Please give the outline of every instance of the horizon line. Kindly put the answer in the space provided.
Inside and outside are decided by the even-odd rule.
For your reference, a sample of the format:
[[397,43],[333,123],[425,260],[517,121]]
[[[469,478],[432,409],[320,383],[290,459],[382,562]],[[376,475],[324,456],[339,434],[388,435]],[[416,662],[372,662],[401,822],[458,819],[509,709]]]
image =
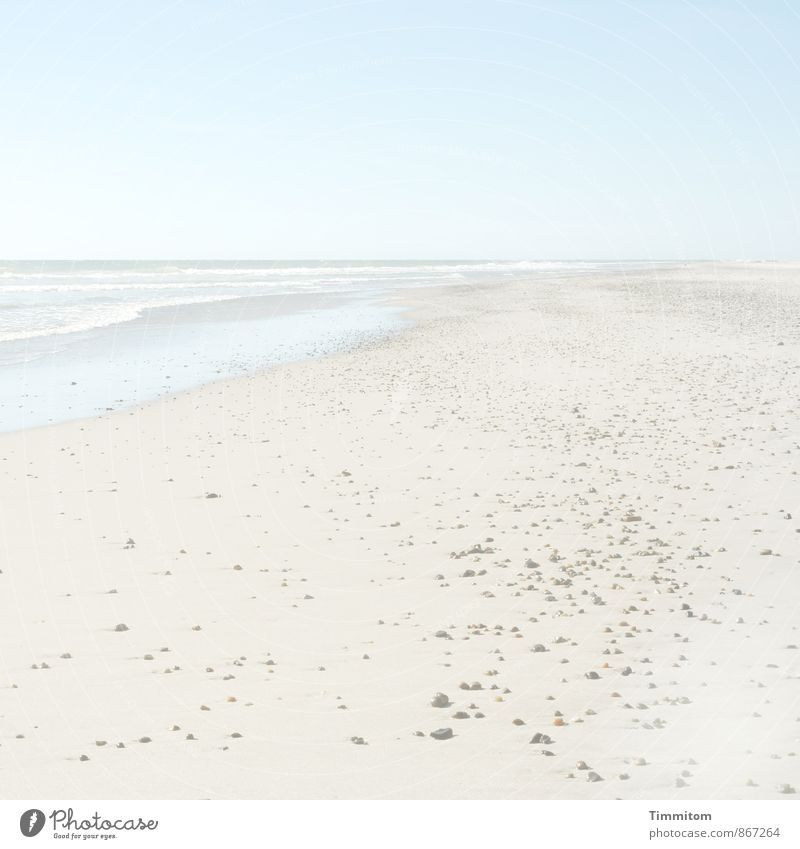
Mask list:
[[746,263],[799,262],[800,257],[784,258],[747,257],[732,258],[728,257],[656,258],[632,257],[604,258],[600,257],[580,258],[546,257],[542,258],[520,257],[513,258],[503,257],[468,258],[462,257],[414,257],[410,258],[388,257],[283,257],[279,258],[251,257],[154,257],[136,258],[125,257],[107,258],[88,257],[74,258],[44,258],[38,257],[4,258],[0,257],[0,263],[45,262],[73,263],[88,262],[98,263],[107,262],[172,262],[176,263],[197,262],[261,262],[265,263],[292,262],[322,263],[327,262],[359,262],[363,263],[386,262],[449,262],[474,263],[497,262],[501,263],[522,262],[647,262],[653,263],[682,262],[721,262]]

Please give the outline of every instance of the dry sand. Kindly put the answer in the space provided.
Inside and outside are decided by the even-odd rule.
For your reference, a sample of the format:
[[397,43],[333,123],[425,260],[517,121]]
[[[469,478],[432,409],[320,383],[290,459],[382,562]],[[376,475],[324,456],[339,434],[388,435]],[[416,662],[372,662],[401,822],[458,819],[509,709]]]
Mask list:
[[800,266],[693,264],[647,272],[406,294],[418,321],[394,337],[349,353],[211,385],[130,411],[0,437],[2,503],[0,604],[0,796],[7,798],[795,798],[800,785],[800,508],[798,479],[800,372]]

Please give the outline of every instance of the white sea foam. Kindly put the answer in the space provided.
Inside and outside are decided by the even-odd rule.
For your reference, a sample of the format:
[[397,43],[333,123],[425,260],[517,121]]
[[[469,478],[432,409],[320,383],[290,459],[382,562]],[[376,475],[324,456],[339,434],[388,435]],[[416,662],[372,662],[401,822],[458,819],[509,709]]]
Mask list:
[[148,309],[163,307],[173,307],[232,300],[238,299],[238,295],[219,295],[197,298],[170,298],[148,301],[133,302],[115,306],[105,305],[86,310],[83,318],[73,318],[67,313],[62,313],[63,323],[45,324],[27,329],[11,330],[0,330],[0,341],[16,341],[46,336],[84,332],[127,322],[137,319]]
[[136,319],[147,309],[205,303],[277,293],[382,291],[398,287],[440,285],[520,275],[546,274],[569,269],[580,271],[594,268],[595,263],[571,263],[552,261],[376,263],[351,262],[329,263],[289,262],[197,263],[130,263],[34,262],[0,263],[0,343],[93,330]]
[[224,288],[266,288],[273,287],[312,288],[320,291],[331,288],[332,284],[358,284],[367,281],[374,284],[400,281],[405,284],[412,283],[463,279],[461,275],[452,274],[440,275],[434,279],[429,275],[405,275],[401,278],[374,274],[367,277],[353,277],[329,275],[322,281],[294,280],[289,279],[240,281],[231,280],[208,282],[178,283],[166,282],[142,283],[122,281],[111,283],[76,283],[50,284],[36,283],[21,285],[0,285],[0,293],[11,294],[77,293],[139,291],[182,290]]

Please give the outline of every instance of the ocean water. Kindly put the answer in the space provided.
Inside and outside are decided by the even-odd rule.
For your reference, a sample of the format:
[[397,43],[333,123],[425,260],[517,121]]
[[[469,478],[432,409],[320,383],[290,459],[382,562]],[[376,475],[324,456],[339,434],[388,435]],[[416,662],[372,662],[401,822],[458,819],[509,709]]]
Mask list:
[[402,312],[379,303],[385,294],[402,289],[587,272],[598,267],[593,263],[535,262],[287,262],[0,262],[0,430],[14,430],[101,413],[272,364],[323,355],[403,327]]

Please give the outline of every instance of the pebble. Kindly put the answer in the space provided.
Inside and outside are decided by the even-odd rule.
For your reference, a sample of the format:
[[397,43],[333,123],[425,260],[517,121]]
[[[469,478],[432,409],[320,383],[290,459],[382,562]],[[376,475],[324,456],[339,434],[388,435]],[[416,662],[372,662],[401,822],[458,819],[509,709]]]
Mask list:
[[451,728],[447,727],[448,728],[442,728],[432,731],[429,736],[437,740],[444,740],[452,738],[454,736]]

